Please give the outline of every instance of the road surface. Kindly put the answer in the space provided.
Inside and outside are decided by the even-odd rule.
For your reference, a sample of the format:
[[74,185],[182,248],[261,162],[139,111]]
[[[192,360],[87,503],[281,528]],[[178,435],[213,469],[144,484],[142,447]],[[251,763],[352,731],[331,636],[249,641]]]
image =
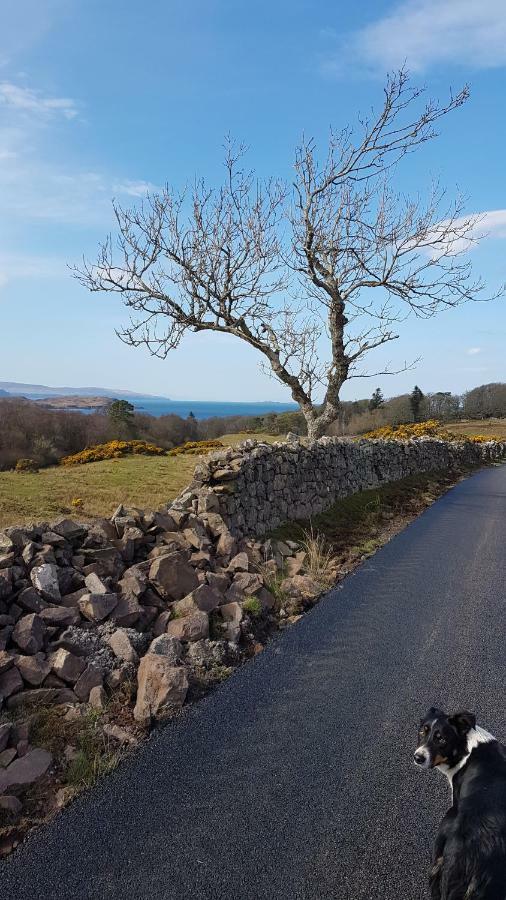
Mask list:
[[159,734],[131,760],[38,832],[16,853],[0,865],[1,900],[126,900],[187,900],[420,900],[427,897],[426,875],[433,836],[448,801],[448,788],[440,774],[417,771],[411,763],[418,717],[431,704],[476,710],[480,722],[505,738],[506,466],[485,469],[457,486],[328,595],[315,609],[219,688]]

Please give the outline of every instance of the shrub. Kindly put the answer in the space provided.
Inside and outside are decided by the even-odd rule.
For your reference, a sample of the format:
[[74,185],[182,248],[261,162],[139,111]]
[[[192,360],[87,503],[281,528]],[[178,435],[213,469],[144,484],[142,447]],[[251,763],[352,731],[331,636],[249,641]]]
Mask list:
[[188,455],[201,455],[206,454],[216,449],[224,448],[223,442],[213,439],[212,440],[198,441],[189,441],[169,451],[168,456],[176,456],[181,454]]
[[262,606],[260,600],[256,597],[249,597],[242,603],[242,607],[245,612],[254,618],[256,618],[260,616],[262,612]]
[[429,420],[419,423],[406,423],[395,427],[388,425],[366,433],[363,437],[370,439],[393,440],[407,440],[425,437],[433,437],[447,441],[467,441],[475,443],[481,443],[491,441],[500,441],[501,439],[491,435],[489,436],[477,434],[472,436],[450,432],[443,427],[440,421],[436,420]]
[[128,441],[122,441],[116,440],[110,442],[93,446],[73,455],[64,457],[60,460],[60,464],[66,466],[70,466],[83,464],[91,462],[120,458],[129,455],[164,455],[165,451],[161,448],[145,441],[134,440]]
[[34,459],[30,458],[22,458],[17,460],[15,468],[15,471],[19,473],[36,473],[39,471],[37,463]]

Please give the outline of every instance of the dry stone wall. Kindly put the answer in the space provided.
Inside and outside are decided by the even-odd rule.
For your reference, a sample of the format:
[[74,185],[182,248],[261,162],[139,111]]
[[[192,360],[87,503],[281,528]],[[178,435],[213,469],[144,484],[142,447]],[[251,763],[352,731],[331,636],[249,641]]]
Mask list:
[[506,444],[494,442],[479,444],[468,442],[447,442],[435,439],[420,439],[402,442],[396,441],[363,440],[356,442],[324,438],[305,446],[294,435],[292,440],[271,445],[248,441],[239,447],[213,454],[196,467],[193,484],[172,504],[175,509],[190,509],[199,513],[213,512],[219,514],[235,536],[262,535],[289,519],[306,519],[323,511],[340,498],[418,473],[477,465],[506,456]]

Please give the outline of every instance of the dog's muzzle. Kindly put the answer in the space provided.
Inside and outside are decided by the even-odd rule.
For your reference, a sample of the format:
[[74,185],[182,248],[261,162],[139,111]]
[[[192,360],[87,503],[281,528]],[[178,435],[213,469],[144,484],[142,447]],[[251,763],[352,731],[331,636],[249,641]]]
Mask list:
[[414,754],[414,763],[419,767],[426,768],[430,768],[430,757],[427,751],[423,748],[418,748]]

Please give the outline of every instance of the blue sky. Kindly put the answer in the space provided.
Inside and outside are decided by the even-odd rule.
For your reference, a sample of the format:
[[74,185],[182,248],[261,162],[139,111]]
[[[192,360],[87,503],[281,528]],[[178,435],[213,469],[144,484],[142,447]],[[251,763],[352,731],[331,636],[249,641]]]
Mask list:
[[[441,137],[408,160],[398,178],[401,190],[423,191],[432,176],[465,193],[469,213],[483,213],[488,236],[472,254],[473,262],[493,289],[506,278],[506,181],[504,171],[506,68],[506,3],[502,0],[365,0],[354,5],[320,0],[259,0],[254,4],[229,0],[106,0],[2,0],[0,39],[0,380],[76,385],[93,384],[167,395],[176,399],[289,400],[286,389],[262,373],[256,353],[232,339],[208,335],[190,336],[165,362],[150,358],[145,350],[125,347],[113,333],[127,317],[118,299],[88,294],[69,274],[67,266],[95,253],[97,245],[113,226],[111,197],[125,204],[139,202],[146,191],[167,182],[179,187],[199,173],[213,181],[220,177],[222,140],[228,132],[249,146],[249,161],[260,173],[289,177],[295,144],[303,131],[323,143],[330,125],[342,126],[379,101],[385,73],[406,61],[414,80],[442,99],[468,81],[472,100],[445,120]],[[368,396],[378,382],[388,396],[420,384],[423,390],[464,390],[477,384],[505,378],[506,300],[468,305],[426,322],[409,321],[402,326],[401,339],[377,360],[396,366],[421,355],[416,371],[374,381],[351,381],[343,397]]]

